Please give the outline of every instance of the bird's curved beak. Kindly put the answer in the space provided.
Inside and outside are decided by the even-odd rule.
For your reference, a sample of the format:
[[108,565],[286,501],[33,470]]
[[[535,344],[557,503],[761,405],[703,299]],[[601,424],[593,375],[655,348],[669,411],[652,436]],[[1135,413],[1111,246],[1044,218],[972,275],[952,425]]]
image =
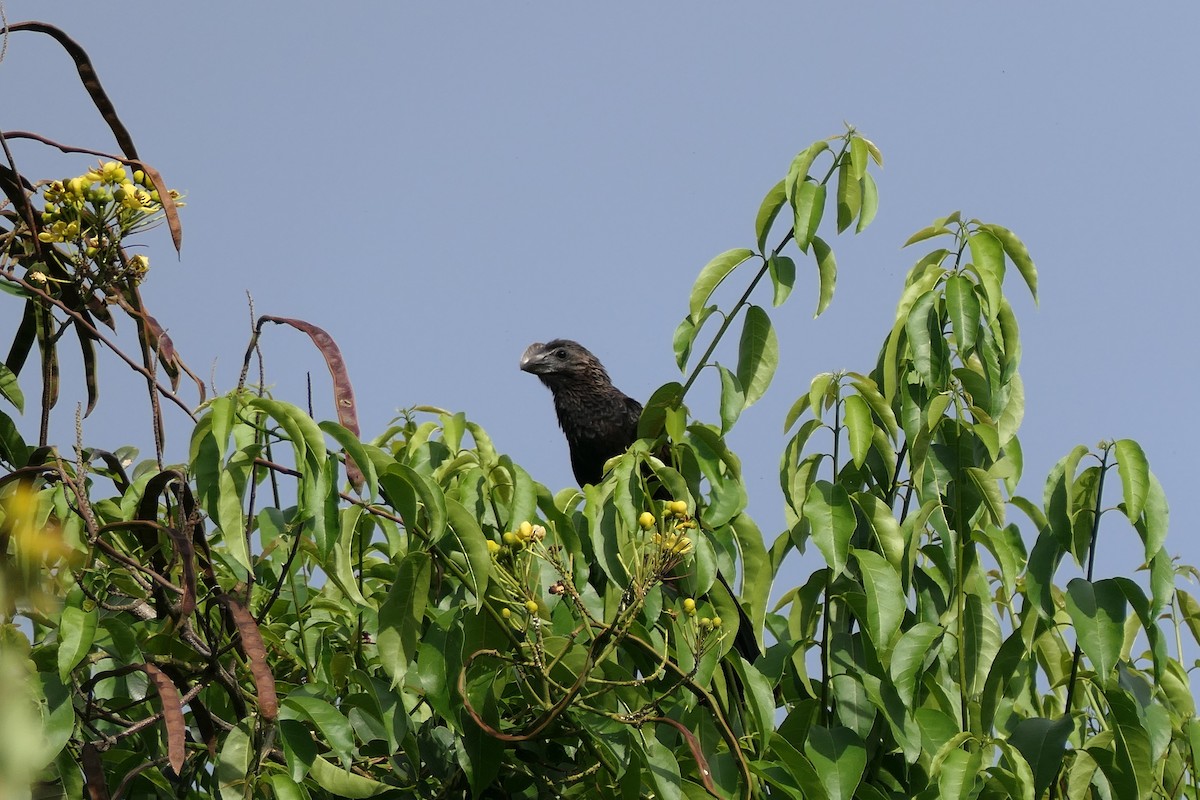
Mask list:
[[546,366],[544,348],[544,343],[536,342],[527,347],[520,360],[520,370],[535,374],[541,374],[547,371]]

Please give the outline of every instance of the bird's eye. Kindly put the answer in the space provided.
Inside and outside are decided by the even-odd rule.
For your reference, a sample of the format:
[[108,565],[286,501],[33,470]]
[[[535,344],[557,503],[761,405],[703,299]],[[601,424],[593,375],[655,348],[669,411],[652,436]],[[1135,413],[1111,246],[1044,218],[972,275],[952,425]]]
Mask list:
[[554,352],[555,357],[562,359],[566,359],[566,353],[565,349],[560,348]]

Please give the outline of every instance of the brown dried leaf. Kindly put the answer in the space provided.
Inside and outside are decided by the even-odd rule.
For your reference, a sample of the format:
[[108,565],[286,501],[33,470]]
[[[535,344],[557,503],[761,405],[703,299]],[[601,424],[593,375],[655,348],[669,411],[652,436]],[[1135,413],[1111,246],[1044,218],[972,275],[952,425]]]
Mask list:
[[[357,437],[360,433],[357,416],[357,409],[353,390],[345,363],[338,346],[332,337],[323,329],[302,320],[265,315],[260,318],[258,328],[264,322],[288,325],[309,335],[314,344],[321,352],[332,378],[334,393],[334,401],[339,423]],[[361,488],[364,478],[361,471],[351,458],[347,455],[346,462],[347,477],[356,489]]]
[[25,21],[7,26],[10,32],[25,30],[42,33],[52,37],[64,48],[74,61],[82,83],[100,114],[109,126],[120,148],[130,159],[138,158],[131,136],[120,120],[112,103],[104,91],[96,73],[85,50],[57,27],[38,21]]
[[168,762],[176,776],[180,776],[185,756],[185,738],[186,730],[179,691],[171,679],[154,664],[146,663],[141,666],[156,688],[162,707],[164,725],[166,729],[168,748]]
[[90,742],[84,744],[81,751],[81,764],[90,800],[109,800],[109,794],[105,780],[102,761],[99,750]]
[[274,676],[267,663],[265,646],[259,629],[252,615],[239,601],[228,595],[222,595],[222,601],[227,607],[239,631],[241,650],[248,660],[257,691],[259,712],[263,719],[273,723],[277,719],[278,707]]
[[660,716],[648,718],[652,722],[667,724],[677,729],[687,743],[699,770],[700,775],[706,789],[715,797],[720,797],[713,782],[711,769],[704,755],[698,740],[692,731],[675,719]]

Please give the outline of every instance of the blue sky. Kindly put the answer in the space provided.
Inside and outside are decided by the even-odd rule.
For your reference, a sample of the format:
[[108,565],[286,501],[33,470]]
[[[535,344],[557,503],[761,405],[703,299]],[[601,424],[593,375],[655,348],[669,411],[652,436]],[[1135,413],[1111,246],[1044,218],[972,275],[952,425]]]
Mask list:
[[[954,209],[1010,228],[1025,240],[1041,272],[1040,308],[1015,280],[1009,286],[1023,335],[1025,494],[1040,500],[1045,473],[1075,444],[1129,436],[1141,441],[1173,507],[1169,550],[1200,563],[1194,472],[1198,283],[1194,251],[1200,117],[1192,85],[1200,74],[1199,9],[1179,2],[1150,11],[1127,4],[725,4],[340,4],[241,4],[61,3],[8,0],[8,20],[41,19],[61,26],[84,46],[144,157],[187,194],[182,257],[176,260],[162,230],[147,237],[152,265],[145,298],[192,368],[225,391],[234,384],[249,331],[246,291],[260,313],[299,317],[326,328],[342,347],[357,391],[364,437],[380,432],[399,408],[425,403],[465,411],[538,480],[557,490],[572,480],[547,390],[516,366],[527,343],[561,336],[580,340],[602,358],[620,388],[640,399],[676,376],[670,342],[696,272],[718,251],[752,244],[754,212],[799,149],[852,123],[884,151],[879,218],[864,235],[830,238],[841,270],[833,306],[815,321],[816,274],[803,259],[793,300],[775,314],[783,363],[768,396],[744,414],[731,439],[746,464],[753,515],[770,539],[783,527],[777,475],[783,414],[817,371],[872,368],[907,270],[925,250],[899,248],[911,233]],[[64,56],[45,36],[13,35],[0,68],[1,128],[33,130],[74,145],[114,149]],[[85,424],[86,443],[109,448],[136,441],[150,451],[142,387],[111,358],[102,361],[101,405]],[[313,371],[320,417],[331,417],[323,365],[301,334],[273,328],[265,336],[268,377],[279,397],[304,405],[304,371]],[[1139,558],[1135,535],[1114,516],[1102,532],[1100,575],[1126,573]],[[17,164],[30,176],[78,175],[91,161],[17,142]],[[184,455],[189,423],[168,410],[170,454]],[[698,417],[716,419],[712,391],[689,398]],[[80,389],[68,360],[64,403]],[[73,429],[69,405],[59,412],[65,441]],[[17,307],[9,302],[0,323],[15,329]]]

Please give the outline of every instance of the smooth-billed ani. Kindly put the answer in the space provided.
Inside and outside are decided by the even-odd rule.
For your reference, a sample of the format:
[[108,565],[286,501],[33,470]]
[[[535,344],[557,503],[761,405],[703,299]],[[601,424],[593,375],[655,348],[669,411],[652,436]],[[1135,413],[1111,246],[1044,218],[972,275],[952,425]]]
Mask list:
[[[637,438],[637,425],[643,406],[616,388],[598,358],[576,341],[555,339],[548,342],[530,344],[520,359],[520,369],[535,375],[551,390],[559,424],[567,440],[573,472],[579,485],[600,483],[608,460],[623,453]],[[734,644],[739,653],[752,662],[760,655],[752,624],[738,603],[739,627]],[[718,572],[717,577],[737,603],[736,597],[725,577]]]

